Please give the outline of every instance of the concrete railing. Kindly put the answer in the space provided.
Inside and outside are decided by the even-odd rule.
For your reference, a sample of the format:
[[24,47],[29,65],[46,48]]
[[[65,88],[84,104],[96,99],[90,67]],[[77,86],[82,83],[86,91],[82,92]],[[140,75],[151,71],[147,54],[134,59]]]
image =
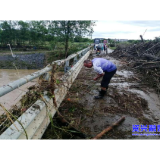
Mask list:
[[[56,112],[56,110],[52,99],[51,99],[46,95],[48,91],[45,91],[43,96],[44,100],[43,101],[39,99],[24,113],[13,124],[0,135],[0,139],[40,139],[48,126],[50,122],[49,115],[53,117]],[[11,83],[4,87],[0,87],[0,96],[2,96],[30,81],[40,76],[41,75],[46,74],[45,78],[49,80],[49,75],[47,72],[51,70],[53,64],[62,65],[60,64],[65,64],[65,71],[66,73],[62,76],[61,80],[63,81],[63,85],[57,85],[57,86],[54,92],[57,105],[57,110],[67,93],[68,87],[69,89],[77,76],[83,65],[83,61],[89,57],[90,53],[90,47],[87,48],[79,52],[68,57],[67,59],[55,61],[50,65],[41,70]],[[73,63],[74,63],[73,67],[71,68],[69,64],[71,59],[73,59]]]

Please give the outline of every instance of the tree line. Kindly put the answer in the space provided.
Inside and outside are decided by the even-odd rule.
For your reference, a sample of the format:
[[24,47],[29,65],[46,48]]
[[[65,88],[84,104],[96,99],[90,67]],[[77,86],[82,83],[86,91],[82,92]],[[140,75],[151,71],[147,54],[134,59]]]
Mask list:
[[95,21],[69,21],[71,20],[59,21],[44,20],[38,21],[21,21],[23,20],[15,21],[11,20],[9,21],[0,21],[0,42],[1,46],[6,46],[8,43],[12,45],[22,46],[23,45],[41,45],[45,44],[50,43],[55,46],[56,42],[62,42],[64,45],[65,53],[65,57],[67,57],[68,49],[69,42],[86,42],[91,40],[87,38],[84,38],[84,36],[92,36],[93,30],[93,26],[95,25]]

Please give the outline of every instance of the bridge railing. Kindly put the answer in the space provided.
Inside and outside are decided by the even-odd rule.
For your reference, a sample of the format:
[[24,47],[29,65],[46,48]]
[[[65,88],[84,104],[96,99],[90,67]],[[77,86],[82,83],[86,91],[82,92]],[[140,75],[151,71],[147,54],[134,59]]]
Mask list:
[[[47,91],[44,92],[43,96],[43,100],[39,99],[29,108],[8,128],[0,135],[0,139],[40,139],[48,126],[49,122],[50,124],[49,114],[53,117],[64,98],[67,93],[68,90],[74,81],[77,76],[83,65],[83,61],[88,58],[90,54],[90,50],[92,46],[91,46],[87,48],[82,50],[75,54],[70,55],[70,56],[63,60],[58,60],[53,62],[41,70],[33,73],[17,80],[8,84],[8,85],[1,87],[0,88],[0,97],[1,97],[6,94],[27,83],[32,80],[43,75],[45,80],[49,80],[50,76],[49,71],[51,71],[53,67],[53,65],[60,65],[58,66],[64,65],[64,69],[65,73],[62,77],[63,85],[57,85],[55,90],[54,91],[55,98],[57,107],[53,104],[53,100],[47,96]],[[39,107],[34,107],[37,106]]]

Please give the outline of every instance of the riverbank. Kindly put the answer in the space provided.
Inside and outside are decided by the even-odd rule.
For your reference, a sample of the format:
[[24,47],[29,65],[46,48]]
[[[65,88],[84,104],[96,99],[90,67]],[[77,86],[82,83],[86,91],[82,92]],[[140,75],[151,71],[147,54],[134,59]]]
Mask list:
[[17,69],[15,68],[22,69],[40,69],[44,67],[45,63],[45,54],[43,53],[35,53],[31,54],[16,54],[16,57],[12,57],[12,55],[1,55],[0,58],[0,69]]
[[[17,57],[12,57],[11,52],[7,50],[1,50],[0,53],[0,69],[16,69],[14,68],[23,69],[41,69],[43,68],[50,63],[57,60],[64,59],[65,59],[65,52],[63,48],[56,48],[56,49],[49,51],[51,50],[42,50],[26,51],[14,51],[13,54]],[[89,45],[86,43],[82,44],[80,43],[76,43],[72,45],[71,45],[68,51],[68,55],[70,55],[79,51],[87,47]]]

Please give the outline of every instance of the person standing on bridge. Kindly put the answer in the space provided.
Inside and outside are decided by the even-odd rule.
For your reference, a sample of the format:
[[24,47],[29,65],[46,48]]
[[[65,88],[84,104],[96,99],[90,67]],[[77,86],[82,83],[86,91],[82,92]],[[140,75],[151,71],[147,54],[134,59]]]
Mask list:
[[88,68],[91,68],[93,65],[94,71],[98,73],[96,78],[93,79],[96,80],[102,77],[103,77],[102,81],[101,82],[101,92],[100,90],[99,95],[94,97],[96,99],[102,99],[106,93],[108,88],[108,84],[109,84],[111,79],[114,75],[116,72],[117,68],[115,64],[114,64],[110,61],[103,58],[95,58],[92,60],[85,60],[84,62],[84,66]]
[[[102,48],[100,44],[99,44],[97,45],[96,46],[96,53],[98,56],[101,52]],[[100,53],[97,52],[98,50],[99,52]]]
[[108,52],[107,51],[107,44],[104,44],[104,51],[107,55]]

